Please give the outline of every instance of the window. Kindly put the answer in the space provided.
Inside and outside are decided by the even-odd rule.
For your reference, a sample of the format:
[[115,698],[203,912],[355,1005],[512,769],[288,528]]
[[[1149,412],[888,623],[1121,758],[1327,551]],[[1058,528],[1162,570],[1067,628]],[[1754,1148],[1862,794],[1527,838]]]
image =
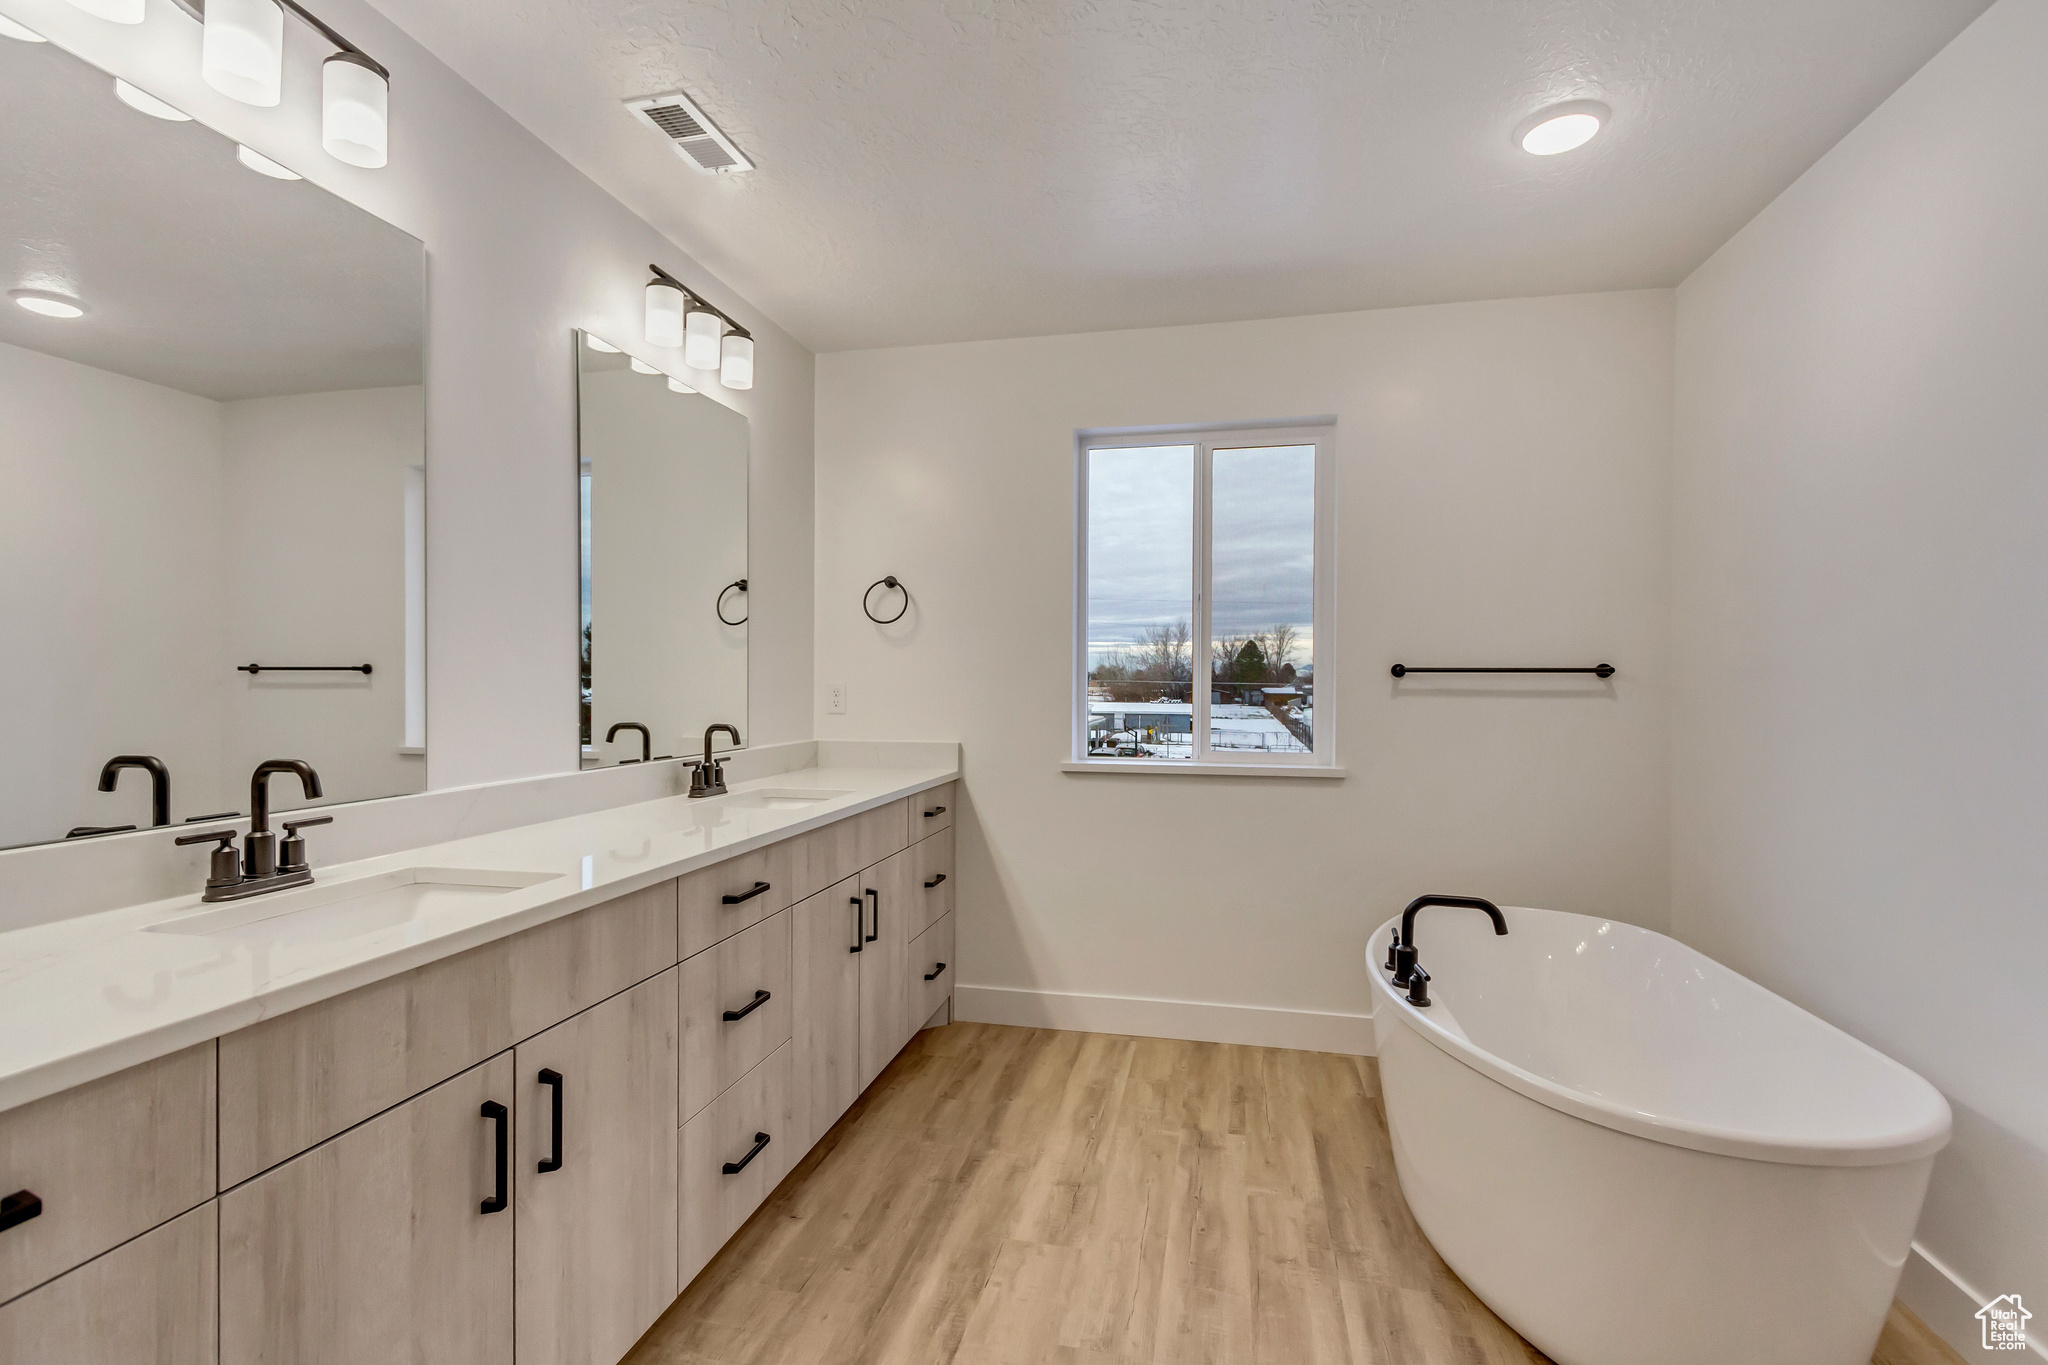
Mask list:
[[1334,768],[1329,708],[1317,716],[1317,684],[1331,678],[1331,426],[1084,434],[1079,444],[1075,766],[1157,766],[1163,770],[1280,766]]

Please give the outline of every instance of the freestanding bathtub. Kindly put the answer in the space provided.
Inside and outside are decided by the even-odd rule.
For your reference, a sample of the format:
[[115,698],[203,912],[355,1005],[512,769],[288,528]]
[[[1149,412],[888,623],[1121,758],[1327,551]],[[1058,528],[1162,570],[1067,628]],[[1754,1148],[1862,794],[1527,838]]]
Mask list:
[[1417,1009],[1390,986],[1384,960],[1394,920],[1375,933],[1375,1031],[1384,1098],[1400,1184],[1417,1222],[1448,1265],[1499,1316],[1560,1365],[1868,1365],[1912,1238],[1934,1155],[1948,1140],[1951,1114],[1941,1094],[1905,1067],[1672,938],[1624,924],[1541,909],[1507,908],[1508,937],[1473,910],[1430,907],[1417,916],[1416,937],[1433,1005]]

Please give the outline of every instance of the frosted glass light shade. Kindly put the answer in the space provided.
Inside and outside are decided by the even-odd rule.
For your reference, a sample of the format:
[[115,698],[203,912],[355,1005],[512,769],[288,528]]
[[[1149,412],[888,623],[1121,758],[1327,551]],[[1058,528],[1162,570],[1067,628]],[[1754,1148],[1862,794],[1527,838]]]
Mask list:
[[115,82],[115,94],[120,101],[141,113],[168,121],[191,121],[191,116],[125,81],[117,78]]
[[670,391],[680,394],[695,394],[697,390],[675,377],[670,376],[667,381],[667,386]]
[[686,336],[684,342],[684,363],[693,369],[710,370],[720,368],[720,343],[724,328],[724,321],[716,312],[700,308],[689,312],[686,321]]
[[620,348],[591,333],[585,333],[585,340],[587,347],[594,352],[610,354],[616,354],[620,352]]
[[725,387],[738,390],[750,389],[753,385],[754,367],[754,340],[749,336],[738,333],[725,335],[722,345],[722,363],[720,367],[720,380]]
[[3,15],[0,15],[0,36],[30,43],[39,43],[48,41],[45,37],[31,29]]
[[145,16],[145,0],[69,0],[74,6],[84,12],[109,21],[126,24],[142,23]]
[[634,372],[647,375],[662,373],[657,367],[637,357],[630,357],[630,367]]
[[678,286],[657,278],[646,286],[645,340],[651,345],[661,347],[677,347],[684,343],[684,313],[686,302],[684,293]]
[[292,170],[244,145],[237,144],[237,159],[247,168],[258,173],[278,180],[293,181],[302,180],[302,176]]
[[363,168],[381,168],[388,163],[388,80],[374,69],[366,58],[348,51],[330,56],[323,64],[322,147],[338,160]]
[[202,78],[214,89],[241,102],[262,108],[278,105],[281,95],[284,14],[275,0],[207,0],[202,41]]

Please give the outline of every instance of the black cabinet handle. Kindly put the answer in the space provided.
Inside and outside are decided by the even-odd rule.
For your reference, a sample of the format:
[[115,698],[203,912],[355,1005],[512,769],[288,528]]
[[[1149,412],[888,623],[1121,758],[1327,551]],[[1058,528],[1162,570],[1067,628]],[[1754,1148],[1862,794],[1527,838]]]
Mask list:
[[943,873],[939,873],[933,879],[923,883],[924,889],[932,889],[947,880],[947,874]]
[[741,1172],[771,1141],[770,1135],[765,1132],[757,1132],[753,1147],[737,1162],[725,1162],[722,1168],[723,1174],[732,1175]]
[[564,1086],[563,1075],[552,1069],[543,1069],[538,1072],[538,1082],[552,1089],[551,1140],[551,1155],[537,1162],[538,1173],[548,1173],[559,1171],[563,1164],[563,1138]]
[[725,1010],[722,1017],[724,1022],[734,1022],[744,1018],[771,998],[771,993],[764,989],[757,989],[751,1002],[738,1010]]
[[751,889],[739,894],[727,894],[722,897],[722,903],[729,906],[743,903],[760,895],[771,889],[771,883],[764,881],[757,881]]
[[945,813],[947,808],[944,806],[939,806],[935,808],[924,812],[924,818],[934,818],[938,815]]
[[496,1124],[495,1141],[495,1194],[481,1201],[480,1212],[486,1215],[504,1211],[508,1205],[509,1181],[509,1112],[504,1105],[495,1101],[485,1101],[481,1106],[481,1117]]
[[864,904],[862,899],[858,896],[851,898],[851,904],[856,909],[855,941],[849,949],[849,953],[861,953],[863,949],[862,933],[864,928]]
[[944,962],[939,962],[933,971],[925,974],[923,979],[928,982],[934,980],[946,970],[947,964]]
[[0,1198],[0,1231],[5,1231],[39,1216],[44,1209],[40,1197],[28,1190],[24,1189]]
[[879,935],[879,891],[871,888],[864,891],[864,895],[871,900],[873,908],[873,932],[868,933],[865,937],[864,942],[875,942]]

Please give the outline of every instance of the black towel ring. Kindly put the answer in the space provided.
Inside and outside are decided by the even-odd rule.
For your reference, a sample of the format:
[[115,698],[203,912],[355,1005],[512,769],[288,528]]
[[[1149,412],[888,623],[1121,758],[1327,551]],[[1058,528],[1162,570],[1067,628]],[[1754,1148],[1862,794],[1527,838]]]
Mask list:
[[748,580],[743,578],[731,583],[721,590],[714,609],[722,624],[733,626],[746,623],[749,617],[744,615],[737,620],[730,620],[723,615],[723,602],[726,595],[736,589],[743,593],[748,592]]
[[[863,610],[870,620],[878,624],[891,624],[902,619],[910,604],[910,596],[906,587],[893,575],[888,575],[870,585],[863,596]],[[887,588],[901,592],[903,596],[903,606],[894,617],[882,618],[875,615],[868,604],[876,588]]]

